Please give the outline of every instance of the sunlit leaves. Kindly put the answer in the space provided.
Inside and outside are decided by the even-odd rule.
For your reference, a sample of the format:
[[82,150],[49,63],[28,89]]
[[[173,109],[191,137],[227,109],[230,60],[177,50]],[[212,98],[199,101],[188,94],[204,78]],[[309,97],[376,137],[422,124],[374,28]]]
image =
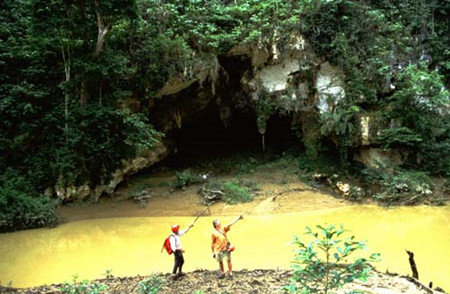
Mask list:
[[449,91],[445,89],[443,82],[443,77],[436,71],[428,71],[425,64],[421,66],[411,65],[402,70],[398,75],[397,88],[398,89],[394,94],[391,99],[400,103],[408,103],[410,107],[415,105],[418,109],[425,107],[431,110],[437,110],[439,106],[449,105],[450,101],[450,95]]
[[294,237],[293,244],[299,248],[295,250],[295,257],[292,263],[292,267],[294,270],[294,278],[292,283],[283,289],[289,293],[296,293],[297,288],[302,289],[303,293],[327,293],[357,279],[365,281],[372,268],[370,263],[379,260],[379,254],[373,254],[367,258],[356,257],[351,261],[349,256],[355,256],[358,251],[366,249],[366,243],[361,241],[356,241],[354,236],[343,239],[338,238],[343,234],[347,232],[342,225],[338,228],[334,225],[329,225],[325,226],[317,225],[318,232],[306,227],[306,234],[314,237],[313,241],[306,243],[297,236]]

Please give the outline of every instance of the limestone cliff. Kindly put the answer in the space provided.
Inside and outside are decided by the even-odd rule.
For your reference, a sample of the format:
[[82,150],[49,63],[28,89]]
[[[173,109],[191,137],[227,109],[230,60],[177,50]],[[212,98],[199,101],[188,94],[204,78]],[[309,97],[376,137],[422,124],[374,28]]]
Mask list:
[[[78,187],[60,187],[55,189],[58,198],[66,200],[83,199],[88,197],[96,201],[103,194],[112,194],[114,190],[127,176],[149,167],[177,150],[177,146],[170,145],[173,134],[206,115],[217,115],[225,128],[232,125],[236,113],[244,113],[254,118],[257,131],[262,138],[263,150],[267,125],[272,116],[281,115],[289,120],[291,129],[297,130],[296,134],[307,146],[316,144],[321,130],[320,117],[325,113],[333,113],[337,104],[345,97],[343,72],[315,53],[302,35],[292,35],[289,42],[281,46],[276,44],[270,48],[259,47],[254,45],[233,47],[228,53],[221,56],[207,56],[194,68],[187,69],[185,73],[171,77],[155,96],[149,99],[147,107],[152,124],[166,136],[157,146],[134,159],[123,163],[122,168],[111,172],[106,178],[111,179],[95,187],[91,187],[88,182]],[[352,145],[356,159],[371,167],[382,164],[401,163],[405,155],[397,151],[388,153],[378,149],[373,149],[377,132],[381,122],[371,114],[360,115],[357,137]],[[314,152],[309,153],[314,157]]]

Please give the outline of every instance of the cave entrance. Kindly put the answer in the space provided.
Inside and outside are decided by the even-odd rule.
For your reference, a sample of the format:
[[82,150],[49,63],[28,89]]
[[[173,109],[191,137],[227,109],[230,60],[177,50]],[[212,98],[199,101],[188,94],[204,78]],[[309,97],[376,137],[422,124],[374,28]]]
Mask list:
[[231,120],[227,127],[221,120],[217,107],[211,107],[197,119],[183,124],[182,128],[167,135],[174,143],[178,152],[169,156],[161,165],[174,167],[189,166],[194,165],[200,161],[204,161],[209,159],[226,158],[236,154],[245,154],[260,155],[278,153],[283,151],[292,146],[297,140],[291,130],[290,121],[290,117],[278,115],[272,116],[267,123],[266,133],[264,137],[265,151],[263,151],[263,139],[258,131],[256,121],[256,114],[249,112],[234,112]]

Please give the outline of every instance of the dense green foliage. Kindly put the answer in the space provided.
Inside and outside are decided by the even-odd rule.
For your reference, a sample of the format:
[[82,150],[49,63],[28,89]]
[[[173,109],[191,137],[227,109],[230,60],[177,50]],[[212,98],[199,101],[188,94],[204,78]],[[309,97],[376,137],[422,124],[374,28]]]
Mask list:
[[[355,127],[358,116],[366,110],[377,110],[384,119],[385,125],[394,129],[380,135],[380,144],[384,147],[403,147],[407,147],[412,151],[409,162],[417,168],[423,168],[433,173],[448,173],[448,159],[441,163],[432,155],[437,147],[443,156],[448,154],[448,128],[450,120],[448,113],[449,93],[444,87],[450,83],[447,73],[449,68],[448,58],[449,50],[444,48],[450,43],[449,25],[444,16],[450,13],[450,5],[444,2],[416,0],[406,1],[306,1],[309,4],[302,7],[302,29],[315,49],[344,70],[346,98],[340,101],[335,110],[322,116],[322,133],[327,136],[336,134],[341,154],[341,160],[347,161],[348,149],[352,146],[356,133]],[[445,168],[434,169],[417,162],[422,157],[433,160],[433,164]],[[403,138],[394,137],[402,132]],[[408,128],[407,135],[403,132]]]
[[[11,26],[15,31],[5,29],[2,33],[3,55],[5,60],[0,109],[3,119],[0,126],[2,133],[0,143],[2,166],[15,168],[30,175],[36,188],[44,188],[55,184],[55,179],[60,179],[60,186],[88,182],[94,185],[102,180],[99,171],[112,170],[121,164],[119,160],[134,156],[138,152],[140,147],[147,147],[153,143],[156,134],[149,126],[147,120],[143,115],[125,112],[117,107],[121,100],[131,95],[131,88],[124,82],[132,71],[129,65],[129,58],[122,49],[106,48],[102,55],[97,56],[94,48],[97,29],[95,25],[95,7],[81,7],[83,3],[73,4],[55,1],[43,5],[41,1],[6,1],[2,10],[6,17],[12,18],[7,11],[14,10],[12,22],[17,20],[16,25]],[[105,18],[114,23],[118,17],[122,23],[130,16],[128,10],[132,2],[120,1],[110,1],[103,12]],[[116,40],[122,42],[126,45],[126,40]]]
[[[132,23],[136,18],[135,1],[102,1],[101,8],[98,1],[79,2],[55,1],[48,2],[36,1],[8,1],[1,2],[0,63],[1,70],[0,103],[0,171],[13,170],[13,174],[26,178],[29,190],[25,191],[23,186],[2,189],[1,198],[8,199],[5,209],[16,218],[36,218],[51,211],[44,200],[24,200],[28,198],[38,198],[47,187],[63,187],[87,183],[92,187],[108,179],[109,173],[120,166],[122,160],[134,156],[144,148],[148,148],[156,142],[157,132],[149,125],[147,117],[140,113],[132,113],[119,107],[124,100],[133,95],[134,88],[128,81],[135,71],[127,48],[130,44],[129,35],[133,31]],[[98,28],[109,29],[115,27],[109,35],[110,46],[105,46],[97,36]],[[37,227],[24,220],[24,225],[13,224],[10,229]],[[10,205],[29,201],[29,205],[15,205],[14,212]],[[39,226],[48,224],[40,217]]]
[[0,233],[5,232],[23,229],[37,228],[48,225],[56,225],[58,219],[56,213],[57,201],[44,197],[36,193],[32,185],[23,177],[8,171],[5,175],[0,175],[0,180],[3,184],[0,187]]
[[[111,172],[120,167],[122,160],[134,157],[142,150],[152,148],[160,134],[149,123],[152,115],[146,106],[149,99],[158,97],[157,93],[170,77],[181,76],[187,80],[196,78],[209,67],[210,78],[217,77],[217,56],[223,56],[234,46],[240,44],[252,45],[265,50],[275,57],[274,47],[282,51],[293,32],[301,32],[317,53],[343,70],[345,98],[340,100],[333,111],[322,115],[316,130],[303,137],[304,147],[315,159],[320,152],[327,152],[329,141],[337,142],[342,167],[346,167],[357,133],[357,118],[366,111],[376,111],[387,128],[379,134],[378,143],[381,148],[405,148],[409,150],[408,167],[448,176],[450,172],[450,119],[448,115],[450,74],[450,29],[448,20],[450,5],[448,1],[422,0],[363,0],[301,0],[295,1],[263,0],[208,1],[194,0],[107,0],[71,1],[4,0],[0,4],[0,172],[26,179],[27,187],[0,185],[2,203],[25,202],[29,199],[40,198],[44,190],[88,184],[91,188],[108,180]],[[258,126],[264,128],[269,115],[281,109],[271,104],[270,111],[258,112]],[[32,206],[41,211],[37,205],[20,205],[16,214],[28,215]]]
[[297,293],[297,288],[300,293],[330,293],[346,284],[358,279],[365,282],[372,268],[370,262],[376,262],[379,258],[379,254],[371,254],[369,258],[360,257],[356,258],[357,253],[366,248],[365,242],[360,241],[356,241],[354,236],[344,239],[340,236],[347,231],[343,227],[337,228],[333,225],[322,226],[318,225],[318,232],[312,231],[308,226],[305,234],[312,236],[314,240],[308,244],[296,236],[293,243],[299,248],[295,250],[296,255],[292,267],[294,270],[294,282],[284,288],[286,293]]

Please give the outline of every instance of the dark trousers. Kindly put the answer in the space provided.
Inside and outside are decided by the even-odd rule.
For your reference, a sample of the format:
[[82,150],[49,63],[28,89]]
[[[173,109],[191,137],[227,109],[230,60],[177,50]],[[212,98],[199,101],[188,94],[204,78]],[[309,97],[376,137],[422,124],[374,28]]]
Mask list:
[[184,259],[182,251],[175,251],[174,254],[174,263],[173,274],[176,274],[178,269],[179,274],[180,273],[182,272],[182,267],[184,263]]

